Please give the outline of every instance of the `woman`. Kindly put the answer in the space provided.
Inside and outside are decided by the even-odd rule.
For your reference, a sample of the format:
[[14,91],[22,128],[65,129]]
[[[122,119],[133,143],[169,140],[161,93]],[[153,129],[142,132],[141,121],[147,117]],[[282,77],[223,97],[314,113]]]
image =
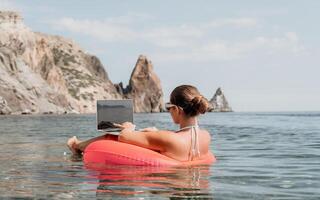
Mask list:
[[170,95],[170,103],[166,103],[166,108],[170,113],[172,118],[175,123],[180,125],[180,130],[176,131],[176,132],[164,130],[158,130],[155,128],[147,128],[139,131],[135,131],[135,125],[129,122],[116,125],[122,129],[118,137],[106,134],[106,135],[98,137],[85,141],[81,142],[74,136],[68,140],[68,145],[73,153],[81,153],[91,143],[98,140],[111,139],[135,145],[157,151],[164,155],[180,161],[187,161],[196,160],[207,154],[209,150],[210,141],[211,139],[208,131],[199,128],[197,118],[199,114],[204,114],[208,109],[208,102],[199,92],[194,86],[188,85],[182,85],[175,88]]

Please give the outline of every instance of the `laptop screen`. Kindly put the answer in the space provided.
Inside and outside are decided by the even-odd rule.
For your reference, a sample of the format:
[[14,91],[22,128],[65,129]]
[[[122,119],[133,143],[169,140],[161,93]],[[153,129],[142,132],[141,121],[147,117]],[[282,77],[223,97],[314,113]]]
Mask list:
[[113,123],[117,123],[120,124],[124,122],[133,122],[133,103],[131,99],[127,99],[129,100],[98,100],[97,103],[97,130],[105,130],[114,129],[117,127],[114,127]]

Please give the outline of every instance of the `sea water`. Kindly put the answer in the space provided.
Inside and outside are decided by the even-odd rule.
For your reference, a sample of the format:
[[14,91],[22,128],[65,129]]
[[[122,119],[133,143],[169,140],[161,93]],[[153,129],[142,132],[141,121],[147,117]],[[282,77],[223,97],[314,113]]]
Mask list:
[[[107,166],[103,169],[94,171],[86,168],[79,157],[72,157],[65,143],[69,137],[76,135],[81,139],[86,139],[100,135],[95,129],[95,115],[76,115],[16,116],[0,116],[0,199],[6,198],[41,199],[175,199],[183,198],[200,199],[320,199],[320,112],[256,113],[236,113],[209,113],[201,117],[199,121],[200,126],[210,131],[212,136],[211,151],[217,156],[217,162],[210,166],[192,167],[164,168],[117,166]],[[163,129],[175,130],[179,128],[172,123],[169,113],[158,114],[136,114],[134,118],[138,128],[153,126]]]

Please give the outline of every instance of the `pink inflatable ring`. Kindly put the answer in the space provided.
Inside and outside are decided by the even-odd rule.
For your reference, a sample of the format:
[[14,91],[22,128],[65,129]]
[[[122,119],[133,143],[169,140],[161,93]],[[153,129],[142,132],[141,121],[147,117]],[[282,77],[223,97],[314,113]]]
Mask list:
[[97,163],[101,164],[110,165],[123,165],[146,166],[169,166],[202,165],[208,165],[212,163],[216,160],[214,155],[210,151],[207,155],[202,155],[200,159],[192,161],[187,161],[183,162],[175,160],[171,158],[154,151],[134,145],[129,144],[111,140],[101,140],[92,143],[88,145],[84,152],[83,159],[85,164]]

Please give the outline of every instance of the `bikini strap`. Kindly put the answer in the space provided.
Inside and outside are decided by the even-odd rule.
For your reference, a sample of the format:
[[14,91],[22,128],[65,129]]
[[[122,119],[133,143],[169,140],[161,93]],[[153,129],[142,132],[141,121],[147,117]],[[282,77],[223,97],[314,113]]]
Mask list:
[[198,126],[194,126],[190,127],[191,129],[191,142],[188,159],[190,161],[194,160],[194,158],[200,157],[200,153],[199,138],[197,130]]
[[191,143],[188,158],[189,161],[192,161],[194,158],[199,157],[200,157],[200,151],[199,138],[197,130],[200,127],[197,125],[190,125],[192,126],[187,126],[180,129],[175,132],[177,132],[188,129],[191,129]]
[[175,132],[177,132],[188,129],[196,127],[196,128],[200,127],[197,125],[190,125],[192,126],[187,126],[180,129]]

